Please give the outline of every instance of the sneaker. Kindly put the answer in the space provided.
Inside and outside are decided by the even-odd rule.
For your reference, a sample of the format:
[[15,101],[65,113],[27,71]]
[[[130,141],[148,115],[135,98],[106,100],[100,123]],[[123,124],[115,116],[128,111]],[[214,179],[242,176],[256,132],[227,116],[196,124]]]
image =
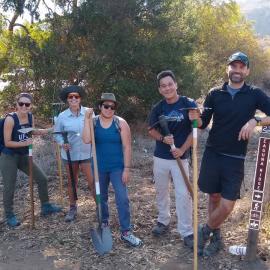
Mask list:
[[108,221],[103,221],[101,225],[101,228],[105,228],[109,227],[109,225]]
[[12,214],[8,216],[7,219],[7,223],[9,227],[14,228],[20,225],[21,224],[19,220],[16,218],[15,214]]
[[56,213],[60,212],[62,210],[61,207],[58,206],[54,204],[47,202],[45,203],[43,203],[41,207],[41,216],[46,216]]
[[163,235],[168,232],[169,226],[168,224],[167,226],[159,222],[157,222],[157,223],[152,230],[152,234],[155,236],[159,236]]
[[218,229],[213,231],[213,234],[210,239],[210,243],[208,244],[204,250],[203,255],[206,256],[212,256],[218,253],[223,247],[224,246],[220,232],[220,229]]
[[200,224],[198,228],[198,255],[201,256],[203,255],[203,251],[207,241],[209,240],[211,231],[210,231],[208,226],[207,225],[207,224],[204,225]]
[[141,240],[135,236],[129,231],[126,231],[121,234],[121,240],[122,240],[129,244],[130,246],[137,247],[141,246],[143,244],[142,240]]
[[65,217],[65,222],[70,222],[75,220],[77,215],[77,207],[76,205],[74,206],[70,206],[70,210],[69,211]]
[[185,237],[184,238],[184,245],[191,249],[193,249],[194,241],[194,237],[192,233],[191,235],[189,235]]

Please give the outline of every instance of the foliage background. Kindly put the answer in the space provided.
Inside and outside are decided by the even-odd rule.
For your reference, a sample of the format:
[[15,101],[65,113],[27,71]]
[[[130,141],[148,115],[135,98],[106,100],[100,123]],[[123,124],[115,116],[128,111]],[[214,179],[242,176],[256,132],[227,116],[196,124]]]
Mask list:
[[[11,16],[0,15],[0,74],[2,81],[9,81],[4,90],[0,92],[1,114],[12,109],[14,102],[14,95],[22,91],[28,91],[33,93],[37,108],[36,113],[45,118],[52,116],[52,102],[58,102],[59,89],[70,84],[81,84],[89,94],[83,104],[96,107],[96,103],[101,93],[107,91],[114,92],[121,104],[118,113],[132,122],[145,120],[152,105],[160,99],[155,81],[157,73],[165,69],[171,69],[176,73],[180,94],[197,99],[204,96],[211,87],[225,79],[226,58],[232,53],[239,50],[249,54],[252,72],[249,79],[252,83],[269,85],[267,70],[270,58],[269,49],[261,47],[250,22],[245,19],[238,6],[234,1],[194,0],[101,0],[75,1],[59,0],[55,2],[57,10],[47,5],[45,19],[40,19],[40,1],[5,0],[0,2],[1,10],[10,11]],[[19,16],[27,11],[31,14],[31,22],[18,23]]]

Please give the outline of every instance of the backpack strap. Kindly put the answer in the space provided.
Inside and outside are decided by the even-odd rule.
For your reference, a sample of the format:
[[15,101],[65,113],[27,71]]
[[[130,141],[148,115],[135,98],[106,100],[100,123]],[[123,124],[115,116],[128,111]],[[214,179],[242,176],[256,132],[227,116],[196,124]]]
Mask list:
[[[113,121],[119,133],[121,133],[120,120],[120,118],[118,116],[114,115],[113,117]],[[93,123],[94,129],[95,129],[97,122],[98,118],[99,120],[99,115],[96,115],[93,119]]]
[[33,121],[32,113],[29,112],[28,115],[28,121],[31,127],[32,127]]
[[95,115],[97,116],[94,116],[93,121],[94,130],[96,128],[97,120],[99,119],[99,115]]
[[120,118],[118,116],[114,115],[113,118],[113,120],[117,129],[119,133],[121,133]]

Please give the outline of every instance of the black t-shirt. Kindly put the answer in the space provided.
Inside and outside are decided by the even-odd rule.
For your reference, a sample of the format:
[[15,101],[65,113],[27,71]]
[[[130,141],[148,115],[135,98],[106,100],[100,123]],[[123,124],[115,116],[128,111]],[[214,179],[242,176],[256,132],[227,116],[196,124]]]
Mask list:
[[[170,117],[174,119],[174,121],[168,121],[168,127],[170,132],[173,136],[175,145],[178,148],[182,146],[185,142],[188,136],[192,130],[192,124],[188,117],[188,110],[182,110],[180,109],[191,107],[197,107],[195,102],[191,99],[184,96],[180,96],[177,102],[170,104],[167,103],[166,100],[162,100],[155,105],[151,111],[149,119],[149,126],[151,127],[159,121],[159,116],[163,115],[166,117]],[[170,146],[160,141],[156,141],[156,148],[155,146],[154,156],[165,159],[173,160],[174,158],[170,151]],[[161,134],[165,135],[159,124],[158,124],[153,127],[161,132]],[[188,157],[188,152],[187,150],[181,158],[184,159]]]

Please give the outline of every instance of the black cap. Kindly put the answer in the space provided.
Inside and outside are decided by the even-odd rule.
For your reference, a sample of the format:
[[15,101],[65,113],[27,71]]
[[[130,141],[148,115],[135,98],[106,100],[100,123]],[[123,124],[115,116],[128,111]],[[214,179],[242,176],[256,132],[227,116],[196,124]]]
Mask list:
[[77,93],[79,94],[81,98],[85,97],[85,92],[83,88],[77,85],[72,85],[67,87],[66,87],[61,90],[60,95],[59,95],[61,100],[64,102],[66,102],[68,94],[71,93]]
[[249,60],[247,55],[241,52],[237,52],[233,54],[228,58],[227,63],[229,66],[232,62],[236,61],[240,61],[241,62],[249,68]]

